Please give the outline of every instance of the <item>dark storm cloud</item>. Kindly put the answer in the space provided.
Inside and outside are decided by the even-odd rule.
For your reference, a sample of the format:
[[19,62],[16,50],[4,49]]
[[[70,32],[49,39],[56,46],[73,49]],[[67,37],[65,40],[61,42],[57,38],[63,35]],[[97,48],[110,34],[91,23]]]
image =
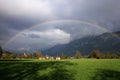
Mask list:
[[13,18],[10,16],[0,15],[0,40],[4,40],[0,43],[3,44],[8,40],[14,36],[16,34],[26,28],[27,28],[33,24],[31,23],[35,23],[30,21],[31,20],[17,18]]
[[120,13],[120,4],[119,6],[120,1],[118,0],[113,0],[115,1],[111,0],[94,0],[90,1],[86,0],[79,0],[82,2],[80,3],[76,3],[76,5],[74,5],[71,9],[73,10],[71,14],[72,18],[80,19],[85,20],[87,20],[99,23],[99,24],[104,26],[108,28],[109,29],[113,30],[117,30],[119,27],[119,26],[115,24],[117,23],[111,23],[114,22],[119,22],[120,20],[120,15],[119,17]]
[[[13,36],[24,29],[26,29],[33,25],[37,23],[41,23],[45,21],[60,19],[74,19],[87,21],[94,22],[109,29],[113,31],[117,31],[120,30],[120,4],[119,6],[120,0],[51,0],[53,1],[47,0],[7,0],[0,0],[0,40],[0,45],[2,45],[3,44]],[[82,30],[81,29],[78,24],[78,28],[76,29],[77,31],[73,38],[77,38],[80,33],[82,36],[87,35],[84,33],[88,32],[89,34],[93,34],[95,30],[93,32],[91,27],[91,29],[86,29],[85,28],[86,32],[81,32],[81,34],[78,30]],[[75,33],[73,29],[64,27],[61,27],[62,30],[71,34],[73,34]],[[49,29],[49,27],[44,26],[43,25],[44,29],[40,28],[42,30],[40,31]],[[33,35],[30,36],[33,38],[39,38],[39,36]],[[68,25],[71,27],[73,26]],[[51,26],[53,25],[48,25]],[[59,26],[58,28],[60,28]]]

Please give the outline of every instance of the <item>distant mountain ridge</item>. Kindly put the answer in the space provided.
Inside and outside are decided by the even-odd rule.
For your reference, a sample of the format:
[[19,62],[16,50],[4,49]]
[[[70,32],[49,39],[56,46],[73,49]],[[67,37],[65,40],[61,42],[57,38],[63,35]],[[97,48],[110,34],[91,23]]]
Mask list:
[[[84,55],[88,54],[93,50],[99,50],[104,53],[108,52],[115,53],[120,53],[120,38],[117,37],[120,37],[120,31],[117,32],[111,33],[104,33],[98,36],[90,36],[75,40],[67,44],[59,45],[57,45],[53,47],[46,50],[42,51],[45,55],[46,54],[54,56],[61,55],[61,53],[63,53],[67,55],[74,55],[76,50],[78,50]],[[114,36],[115,35],[117,36]]]

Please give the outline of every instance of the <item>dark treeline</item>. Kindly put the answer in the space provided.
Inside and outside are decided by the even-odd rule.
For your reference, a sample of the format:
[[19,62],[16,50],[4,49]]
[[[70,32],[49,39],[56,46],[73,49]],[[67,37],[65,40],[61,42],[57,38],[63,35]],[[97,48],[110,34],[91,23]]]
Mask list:
[[104,54],[99,51],[100,50],[95,50],[91,51],[88,55],[85,55],[83,56],[80,51],[76,50],[74,54],[72,55],[74,56],[69,56],[62,52],[61,55],[57,56],[59,55],[55,56],[43,55],[43,53],[38,51],[35,52],[31,54],[30,53],[26,53],[16,54],[8,51],[4,51],[4,53],[1,46],[0,48],[0,58],[3,59],[55,59],[55,57],[59,57],[61,59],[78,59],[85,58],[89,58],[93,59],[91,58],[98,59],[116,59],[120,58],[120,54],[110,53],[111,52],[104,53]]

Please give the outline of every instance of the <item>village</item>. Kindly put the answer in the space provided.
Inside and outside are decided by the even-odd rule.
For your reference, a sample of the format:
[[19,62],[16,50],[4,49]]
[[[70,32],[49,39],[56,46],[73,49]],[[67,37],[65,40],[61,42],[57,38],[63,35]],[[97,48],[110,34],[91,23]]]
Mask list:
[[25,53],[18,53],[20,54],[16,53],[13,53],[9,51],[4,51],[3,52],[2,47],[0,47],[0,59],[31,59],[46,60],[54,60],[69,59],[79,59],[84,58],[84,59],[88,58],[101,59],[109,59],[118,58],[116,59],[120,58],[120,55],[119,54],[107,53],[104,54],[102,53],[98,50],[92,50],[88,55],[84,55],[83,57],[82,53],[78,50],[76,50],[74,54],[71,56],[64,53],[63,52],[58,55],[57,54],[53,56],[49,55],[46,54],[41,52],[42,51],[37,51],[33,53],[29,53],[23,52]]

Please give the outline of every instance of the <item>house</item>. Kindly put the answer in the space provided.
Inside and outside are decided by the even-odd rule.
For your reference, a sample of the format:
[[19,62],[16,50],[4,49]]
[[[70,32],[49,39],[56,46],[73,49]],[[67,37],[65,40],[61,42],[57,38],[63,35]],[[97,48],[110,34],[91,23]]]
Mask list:
[[56,60],[60,60],[61,58],[60,57],[56,57]]
[[43,57],[39,57],[39,60],[45,60],[45,58]]

